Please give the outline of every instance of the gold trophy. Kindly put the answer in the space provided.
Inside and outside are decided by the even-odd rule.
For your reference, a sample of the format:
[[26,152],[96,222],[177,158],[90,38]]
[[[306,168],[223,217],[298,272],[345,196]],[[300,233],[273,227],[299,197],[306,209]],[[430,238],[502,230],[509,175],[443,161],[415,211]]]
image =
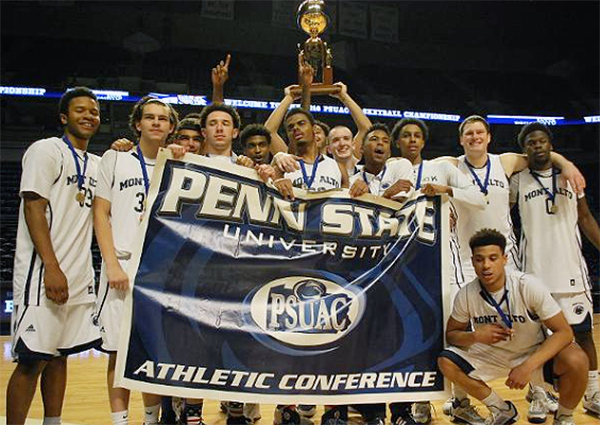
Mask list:
[[[303,61],[311,66],[314,71],[314,82],[310,87],[310,92],[316,94],[329,94],[338,92],[340,90],[338,86],[333,85],[333,79],[332,56],[331,50],[323,40],[318,36],[324,32],[328,25],[329,19],[325,11],[325,2],[322,0],[305,0],[300,5],[297,12],[297,24],[309,37],[302,46],[298,43],[299,55],[299,62]],[[299,83],[302,84],[301,78]]]

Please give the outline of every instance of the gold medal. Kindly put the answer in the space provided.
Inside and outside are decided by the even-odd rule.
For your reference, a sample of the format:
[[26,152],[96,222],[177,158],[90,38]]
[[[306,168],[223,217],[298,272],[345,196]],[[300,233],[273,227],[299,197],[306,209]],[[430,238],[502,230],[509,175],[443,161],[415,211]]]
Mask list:
[[556,214],[558,211],[558,206],[555,204],[553,204],[550,209],[550,211],[552,214]]
[[77,202],[79,202],[81,205],[85,200],[85,196],[84,192],[81,192],[81,191],[77,193],[75,198]]

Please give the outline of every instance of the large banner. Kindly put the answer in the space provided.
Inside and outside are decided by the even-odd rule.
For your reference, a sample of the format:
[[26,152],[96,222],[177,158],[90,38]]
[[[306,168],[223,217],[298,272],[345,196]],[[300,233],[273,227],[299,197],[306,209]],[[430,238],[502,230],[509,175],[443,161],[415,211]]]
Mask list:
[[269,403],[337,404],[440,399],[446,398],[444,380],[436,365],[436,356],[443,348],[444,315],[443,260],[447,255],[447,205],[439,198],[416,197],[403,205],[368,195],[352,200],[344,190],[314,194],[298,191],[295,202],[284,201],[275,190],[262,183],[253,170],[189,154],[184,161],[173,160],[163,151],[158,158],[150,191],[151,207],[141,227],[138,252],[134,253],[129,277],[136,281],[126,303],[126,319],[122,327],[117,367],[118,385],[134,390],[189,397]]

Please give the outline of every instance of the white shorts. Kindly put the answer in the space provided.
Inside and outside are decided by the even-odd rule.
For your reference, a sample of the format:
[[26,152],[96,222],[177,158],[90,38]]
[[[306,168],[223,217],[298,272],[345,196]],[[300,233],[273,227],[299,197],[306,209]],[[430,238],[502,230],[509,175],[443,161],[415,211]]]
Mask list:
[[[508,358],[500,356],[493,352],[487,352],[483,353],[467,351],[457,347],[448,347],[439,355],[454,362],[467,375],[472,378],[486,382],[500,378],[507,377],[512,369],[526,361],[537,348],[521,355]],[[535,385],[542,386],[545,381],[553,385],[552,366],[551,360],[544,365],[533,372],[530,382]],[[546,370],[549,366],[550,370]]]
[[93,324],[94,308],[94,303],[89,303],[72,305],[26,306],[20,301],[15,307],[12,314],[12,328],[13,344],[12,353],[14,361],[20,361],[28,359],[39,360],[49,360],[54,357],[72,354],[99,347],[101,341],[98,327]]
[[[98,297],[96,307],[96,320],[99,326],[102,340],[101,350],[108,352],[116,352],[118,347],[120,332],[123,307],[125,298],[127,291],[123,290],[117,290],[109,288],[105,265],[103,261],[101,269],[100,282],[98,292]],[[118,260],[124,271],[127,272],[129,260]]]
[[573,328],[574,332],[590,332],[592,329],[593,306],[590,291],[583,291],[585,292],[571,293],[552,293],[552,296],[561,308],[568,322]]

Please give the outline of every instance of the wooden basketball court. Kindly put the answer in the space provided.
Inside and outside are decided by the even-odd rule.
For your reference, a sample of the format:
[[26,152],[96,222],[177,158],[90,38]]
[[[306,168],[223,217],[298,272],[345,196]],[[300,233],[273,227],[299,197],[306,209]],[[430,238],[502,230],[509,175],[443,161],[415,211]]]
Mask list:
[[[96,351],[88,351],[69,358],[68,369],[68,380],[63,415],[63,425],[111,425],[106,384],[106,371],[108,356]],[[5,425],[6,404],[6,387],[14,366],[11,360],[11,339],[4,335],[0,340],[3,353],[0,369],[0,425]],[[503,385],[504,380],[498,380],[492,384],[502,397],[513,401],[519,410],[521,418],[516,424],[528,424],[526,417],[528,404],[524,399],[526,391],[513,391]],[[226,425],[225,417],[219,410],[219,401],[207,400],[204,406],[204,419],[208,425]],[[139,393],[133,391],[130,406],[130,425],[142,425],[143,415],[141,397]],[[38,389],[31,408],[27,425],[39,425],[43,416],[41,397]],[[575,414],[576,425],[585,425],[600,424],[600,419],[584,414],[580,405]],[[432,424],[436,425],[453,423],[442,413],[442,401],[432,402],[435,408]],[[272,425],[274,405],[261,405],[261,418],[256,425]],[[600,315],[596,314],[594,321],[596,325],[594,332],[596,346],[600,348]],[[319,421],[323,406],[320,406],[314,418],[315,425],[319,425]],[[353,416],[350,423],[357,425],[361,423],[359,416]],[[483,416],[487,416],[487,410],[482,405]],[[552,420],[548,419],[546,423],[552,425]]]

